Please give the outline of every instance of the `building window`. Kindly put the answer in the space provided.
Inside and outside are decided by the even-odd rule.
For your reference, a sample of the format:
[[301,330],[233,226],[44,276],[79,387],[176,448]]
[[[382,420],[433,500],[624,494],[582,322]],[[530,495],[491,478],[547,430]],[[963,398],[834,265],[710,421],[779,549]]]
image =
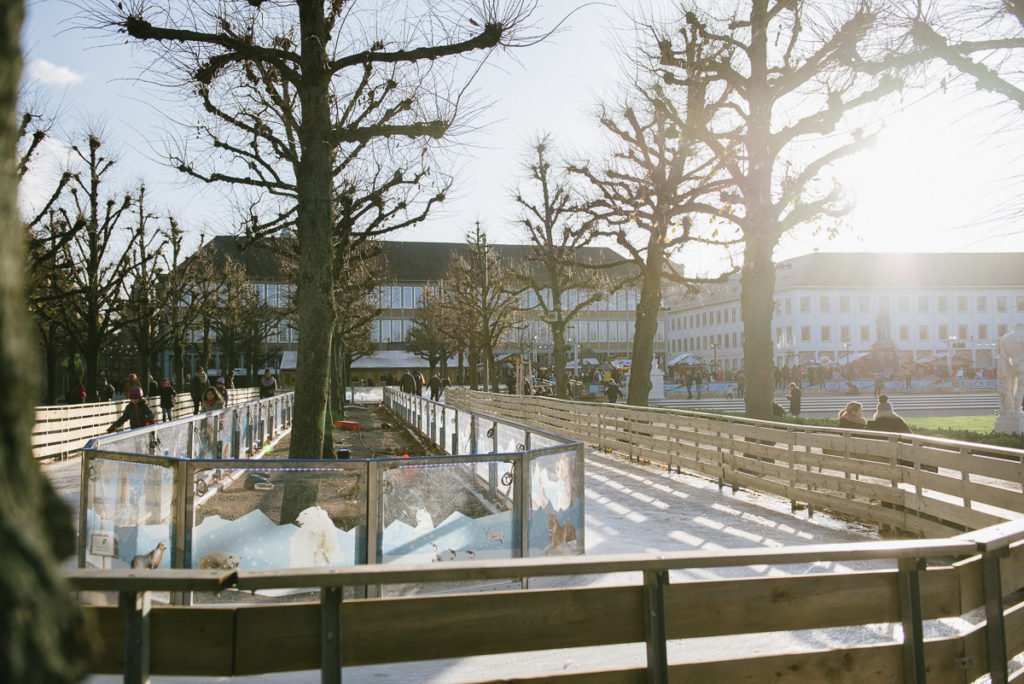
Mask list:
[[716,316],[716,324],[721,326],[722,322],[722,312],[723,311],[719,310],[715,312]]
[[1016,296],[1016,309],[1018,313],[1024,312],[1024,296]]
[[858,297],[858,305],[859,313],[866,314],[870,312],[870,296],[863,295]]
[[[788,298],[786,300],[785,311],[786,315],[792,315],[792,299]],[[1024,300],[1022,297],[1021,300]],[[735,316],[734,321],[735,323]]]
[[811,330],[810,326],[805,325],[801,327],[801,342],[811,342]]
[[921,295],[918,299],[918,313],[926,313],[929,311],[928,300],[927,296]]
[[831,297],[821,296],[819,299],[819,311],[822,313],[829,313],[831,309]]
[[904,342],[909,341],[910,333],[910,325],[899,325],[899,339]]
[[898,297],[898,309],[900,313],[904,314],[909,313],[910,307],[910,300],[909,296],[903,295]]
[[984,313],[988,311],[988,301],[987,297],[983,296],[979,296],[977,299],[977,312]]
[[937,300],[937,311],[940,313],[948,313],[949,304],[948,303],[948,297],[944,296],[939,296]]
[[820,331],[821,337],[821,342],[825,343],[831,341],[831,326],[822,326]]
[[845,314],[850,312],[850,297],[845,295],[839,297],[839,312]]
[[733,346],[734,348],[738,346],[738,334],[735,332],[732,333],[732,338]]
[[1008,329],[1008,325],[1006,324],[999,324],[998,327],[998,336],[1001,337],[1007,333]]
[[801,296],[800,299],[800,314],[809,314],[811,311],[811,298],[807,296]]
[[957,297],[957,313],[968,313],[968,297],[962,295]]
[[968,330],[968,326],[965,324],[958,324],[958,335],[959,339],[963,340],[967,340],[969,336]]
[[860,325],[860,341],[865,342],[870,341],[870,325]]
[[984,324],[979,324],[978,329],[978,339],[983,340],[988,340],[988,326]]
[[996,296],[996,309],[997,313],[1007,313],[1008,309],[1008,302],[1006,296]]
[[919,325],[919,341],[927,341],[929,338],[929,329],[928,325]]
[[949,337],[949,330],[948,325],[944,324],[940,324],[938,327],[938,341],[946,341]]
[[850,342],[850,325],[842,325],[840,328],[840,340],[843,342]]

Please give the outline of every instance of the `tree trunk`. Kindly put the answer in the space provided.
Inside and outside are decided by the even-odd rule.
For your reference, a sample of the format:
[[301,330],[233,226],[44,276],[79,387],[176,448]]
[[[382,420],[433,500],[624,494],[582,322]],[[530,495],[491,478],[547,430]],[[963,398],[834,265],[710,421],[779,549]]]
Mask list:
[[[556,380],[556,396],[560,398],[568,398],[568,385],[565,370],[567,353],[565,338],[565,325],[559,326],[552,326],[553,352],[553,370]],[[561,318],[559,311],[559,319]]]
[[653,234],[648,246],[648,254],[647,263],[644,270],[639,302],[637,308],[637,315],[632,352],[630,378],[626,403],[636,406],[647,406],[651,386],[650,373],[652,368],[653,352],[661,304],[661,285],[664,256],[661,238]]
[[774,391],[773,364],[773,346],[771,334],[771,327],[774,305],[775,269],[772,260],[773,245],[765,240],[747,240],[744,252],[744,263],[741,273],[741,314],[743,323],[745,390],[745,409],[747,417],[771,420]]
[[[74,552],[74,534],[67,506],[58,497],[31,456],[32,401],[11,400],[0,403],[0,496],[5,512],[0,517],[0,639],[0,682],[74,682],[84,676],[89,652],[86,628],[81,610],[60,575],[58,561]],[[25,234],[17,209],[15,104],[20,75],[19,33],[24,9],[21,1],[13,0],[0,8],[0,179],[0,298],[0,383],[5,387],[18,389],[20,397],[37,397],[37,373],[24,288]]]
[[[299,128],[301,158],[296,167],[296,181],[298,210],[296,224],[299,251],[296,295],[299,335],[293,430],[289,458],[318,458],[325,446],[329,383],[325,368],[329,359],[335,323],[332,233],[332,157],[330,108],[329,104],[330,80],[326,51],[330,45],[322,2],[299,3],[302,81],[298,90],[302,116]],[[302,510],[315,503],[317,494],[314,482],[286,486],[282,504],[281,523],[292,522]]]

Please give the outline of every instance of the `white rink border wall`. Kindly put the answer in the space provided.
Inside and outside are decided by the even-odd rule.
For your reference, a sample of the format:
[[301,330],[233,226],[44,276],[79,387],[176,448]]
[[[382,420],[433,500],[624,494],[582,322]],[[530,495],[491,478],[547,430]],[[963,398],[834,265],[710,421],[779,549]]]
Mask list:
[[[124,643],[105,650],[95,672],[124,672],[125,681],[145,681],[149,674],[225,676],[320,669],[322,682],[341,682],[343,666],[630,643],[646,644],[645,664],[567,672],[562,665],[530,681],[601,682],[755,682],[782,679],[790,683],[930,682],[1011,681],[1008,662],[1024,652],[1024,521],[1014,514],[1006,492],[1020,497],[1019,480],[1006,480],[1020,469],[1020,453],[955,442],[827,429],[804,433],[793,426],[682,412],[450,391],[448,411],[471,404],[476,415],[503,414],[522,425],[535,420],[546,430],[569,432],[631,456],[718,479],[721,484],[775,492],[783,484],[815,493],[815,505],[840,511],[852,501],[888,520],[893,501],[861,502],[861,486],[885,490],[888,478],[904,470],[894,488],[943,501],[927,487],[943,484],[911,475],[962,479],[960,504],[999,520],[998,510],[1011,519],[943,538],[594,557],[553,557],[424,565],[386,564],[310,570],[149,572],[69,570],[65,573],[76,591],[120,591],[121,607],[86,607],[109,644]],[[667,641],[886,624],[902,624],[902,638],[857,647],[829,640],[804,650],[761,650],[731,657],[669,662]],[[344,587],[594,575],[623,572],[643,575],[640,584],[366,600],[342,600]],[[254,591],[287,587],[320,588],[319,603],[187,610],[149,605],[149,595],[160,590]],[[411,397],[391,396],[397,410],[419,425],[452,427],[442,441],[488,438],[489,424],[455,419]],[[669,580],[677,570],[822,564],[821,572],[777,576],[759,571],[741,579]],[[978,519],[972,514],[959,522],[942,506],[897,514],[929,520],[943,530]],[[946,618],[956,619],[962,627],[924,638],[923,623]],[[883,561],[883,567],[856,572],[830,570],[838,561]],[[959,457],[980,462],[955,470]],[[499,680],[504,674],[495,669],[485,681]],[[289,648],[281,648],[281,635],[289,635]],[[794,482],[778,476],[785,467]]]

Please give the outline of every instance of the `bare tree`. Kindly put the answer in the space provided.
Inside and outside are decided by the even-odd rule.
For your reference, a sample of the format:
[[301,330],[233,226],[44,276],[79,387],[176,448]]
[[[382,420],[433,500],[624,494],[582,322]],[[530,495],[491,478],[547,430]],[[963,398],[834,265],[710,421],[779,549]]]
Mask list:
[[[845,135],[836,131],[850,114],[898,90],[903,84],[884,67],[884,59],[870,52],[880,17],[867,2],[832,3],[826,13],[811,4],[786,0],[750,0],[735,17],[719,20],[700,16],[695,10],[686,12],[679,31],[659,38],[663,82],[669,87],[691,87],[695,81],[706,81],[710,92],[725,92],[725,101],[714,116],[688,122],[687,134],[712,150],[732,188],[720,193],[718,215],[738,227],[743,239],[743,261],[740,275],[746,384],[746,413],[752,417],[770,418],[772,414],[773,366],[772,320],[776,279],[772,255],[782,235],[801,226],[844,215],[853,206],[840,185],[827,175],[831,164],[862,149],[873,141],[878,131],[854,130]],[[711,46],[702,60],[695,62],[691,50],[695,43]]]
[[[616,111],[604,110],[599,121],[614,144],[612,156],[597,170],[588,164],[569,167],[590,185],[589,207],[597,234],[614,239],[641,279],[627,400],[631,405],[646,405],[650,391],[655,342],[662,305],[662,285],[665,280],[692,287],[720,279],[722,274],[705,275],[686,268],[683,259],[685,249],[698,245],[708,249],[722,250],[735,242],[733,235],[712,225],[706,217],[718,214],[710,199],[726,186],[721,176],[722,163],[690,133],[722,104],[720,98],[710,104],[706,80],[691,78],[677,103],[677,87],[668,92],[662,85],[638,79],[631,90],[629,102]],[[698,43],[689,47],[694,60],[707,58],[708,46]]]
[[495,353],[515,320],[514,314],[519,308],[519,296],[523,291],[511,275],[511,266],[501,259],[477,222],[474,232],[467,235],[467,253],[452,260],[445,275],[446,293],[463,327],[468,331],[469,342],[470,384],[475,388],[479,379],[477,367],[483,365],[483,386],[497,392],[500,378],[495,359]]
[[129,258],[128,273],[124,283],[124,305],[122,309],[122,325],[134,341],[139,353],[139,369],[144,379],[153,372],[155,355],[159,351],[162,340],[161,331],[161,320],[165,308],[172,304],[162,297],[160,289],[161,273],[160,266],[166,244],[163,232],[150,226],[156,218],[147,205],[145,184],[138,187],[134,210],[136,221],[132,228],[134,252]]
[[97,133],[87,133],[84,147],[73,145],[72,150],[82,168],[74,177],[69,189],[70,200],[62,203],[58,210],[65,226],[78,223],[82,226],[61,249],[61,259],[70,266],[66,271],[69,276],[70,294],[65,305],[66,316],[63,324],[78,345],[85,364],[86,385],[89,398],[97,401],[97,381],[101,352],[121,327],[122,290],[128,278],[135,236],[123,227],[123,220],[132,203],[129,193],[119,196],[107,194],[104,184],[116,160],[103,152],[101,139]]
[[[89,653],[87,628],[79,605],[60,575],[59,560],[74,552],[74,534],[67,505],[58,497],[32,457],[31,432],[34,415],[31,401],[6,401],[0,408],[0,494],[5,505],[0,521],[0,649],[0,682],[75,682],[85,675]],[[24,288],[25,230],[17,211],[17,181],[15,103],[21,68],[19,34],[24,8],[20,1],[12,0],[0,8],[0,175],[4,181],[0,185],[0,306],[5,314],[0,319],[0,382],[27,397],[35,397],[36,377]]]
[[532,245],[531,255],[517,272],[522,286],[535,294],[541,317],[551,329],[557,397],[568,397],[568,383],[564,372],[567,358],[566,331],[581,312],[625,283],[612,284],[610,272],[594,268],[581,257],[579,250],[592,242],[597,235],[594,222],[589,221],[564,172],[553,169],[551,160],[552,144],[550,136],[544,135],[531,145],[530,157],[525,166],[530,185],[526,192],[521,188],[515,192],[514,198],[520,209],[519,223]]
[[220,274],[220,288],[211,322],[222,356],[222,368],[227,369],[237,367],[242,352],[246,350],[253,351],[277,326],[281,319],[280,311],[261,300],[243,265],[228,257]]
[[409,350],[417,356],[427,361],[431,376],[440,368],[443,375],[447,373],[447,360],[460,349],[458,342],[458,334],[459,327],[453,309],[445,300],[445,285],[442,281],[436,284],[424,287],[421,306],[415,312],[412,326],[406,339]]
[[[334,326],[332,229],[334,225],[334,168],[345,155],[355,154],[369,140],[391,137],[421,139],[440,138],[447,134],[458,112],[459,90],[443,93],[426,85],[423,76],[453,57],[512,44],[533,8],[533,0],[485,1],[469,17],[437,9],[420,23],[393,17],[371,17],[348,2],[326,3],[301,1],[222,4],[210,1],[168,2],[162,12],[145,0],[121,2],[100,21],[155,49],[159,64],[174,73],[179,85],[197,95],[208,118],[194,129],[228,160],[226,168],[203,170],[194,159],[182,159],[179,169],[202,180],[248,188],[279,200],[279,226],[293,219],[300,252],[296,296],[299,334],[296,410],[291,454],[300,459],[321,453],[324,442],[329,380],[322,371],[329,357]],[[385,100],[385,106],[367,109],[367,103]],[[261,226],[274,226],[274,217],[261,221]],[[287,120],[274,120],[275,111]]]

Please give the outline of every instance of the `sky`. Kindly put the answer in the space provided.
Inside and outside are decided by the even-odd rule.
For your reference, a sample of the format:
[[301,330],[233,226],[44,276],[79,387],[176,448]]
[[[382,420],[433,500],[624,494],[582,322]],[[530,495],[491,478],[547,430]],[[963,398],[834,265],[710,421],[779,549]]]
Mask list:
[[[818,251],[999,251],[1024,249],[1024,231],[1007,209],[1017,194],[1024,127],[1006,125],[1005,108],[978,100],[965,101],[952,87],[948,94],[932,84],[887,107],[887,126],[876,147],[843,164],[843,182],[859,201],[834,240],[808,229],[785,239],[775,254],[778,259]],[[595,113],[600,102],[617,92],[621,72],[618,45],[628,34],[628,13],[640,0],[607,0],[586,5],[570,16],[561,31],[540,44],[510,54],[496,54],[473,84],[479,98],[491,104],[482,117],[483,128],[460,138],[461,150],[455,162],[456,186],[447,203],[422,224],[395,236],[404,240],[461,241],[478,220],[493,242],[512,243],[526,240],[515,226],[517,210],[509,195],[522,176],[522,161],[533,138],[549,132],[562,152],[577,158],[600,148]],[[23,208],[47,188],[47,176],[56,173],[66,152],[57,140],[89,126],[102,129],[111,149],[120,155],[118,182],[125,188],[145,178],[148,196],[155,199],[162,213],[174,213],[196,242],[199,235],[233,233],[229,202],[223,191],[189,182],[162,161],[163,143],[182,109],[180,98],[143,82],[150,56],[108,36],[86,32],[70,21],[76,8],[59,0],[30,0],[22,39],[31,96],[57,115],[58,134],[22,188]],[[583,2],[575,0],[542,1],[537,22],[550,27]]]

